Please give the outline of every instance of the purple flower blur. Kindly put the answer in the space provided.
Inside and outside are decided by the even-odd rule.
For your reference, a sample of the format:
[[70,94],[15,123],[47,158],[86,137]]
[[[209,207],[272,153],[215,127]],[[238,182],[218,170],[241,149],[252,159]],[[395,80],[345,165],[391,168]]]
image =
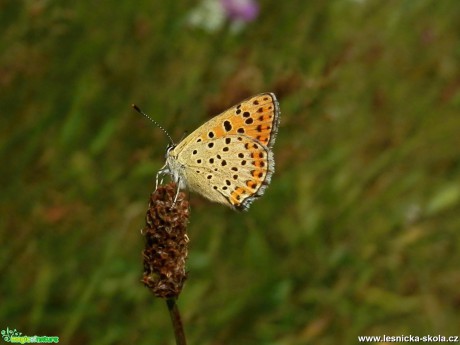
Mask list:
[[221,4],[225,11],[227,16],[231,19],[237,21],[249,22],[254,20],[257,16],[259,12],[259,8],[258,3],[254,0],[220,0]]

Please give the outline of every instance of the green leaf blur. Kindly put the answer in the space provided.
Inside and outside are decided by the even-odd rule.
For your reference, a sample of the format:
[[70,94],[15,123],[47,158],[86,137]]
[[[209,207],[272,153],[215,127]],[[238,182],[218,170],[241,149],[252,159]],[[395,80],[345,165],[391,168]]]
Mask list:
[[358,335],[459,335],[460,313],[460,48],[460,3],[453,1],[306,0],[261,1],[259,17],[235,31],[228,22],[212,31],[190,25],[186,19],[200,1],[74,1],[7,1],[0,4],[0,170],[1,182],[0,205],[0,329],[16,329],[24,335],[60,336],[60,344],[173,344],[173,334],[164,300],[155,299],[141,283],[144,215],[157,170],[163,165],[167,137],[130,108],[134,102],[164,126],[176,141],[212,116],[248,96],[267,91],[275,92],[281,103],[281,123],[275,147],[276,171],[264,196],[241,214],[191,194],[189,277],[178,302],[190,344],[220,344],[315,345],[356,344]]

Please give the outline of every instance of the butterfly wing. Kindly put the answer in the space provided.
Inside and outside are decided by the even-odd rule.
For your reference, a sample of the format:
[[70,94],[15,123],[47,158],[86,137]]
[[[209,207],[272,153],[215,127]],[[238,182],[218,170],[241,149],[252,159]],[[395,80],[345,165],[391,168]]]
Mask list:
[[274,169],[274,162],[273,153],[267,147],[252,139],[242,135],[227,135],[226,137],[212,139],[205,142],[192,143],[184,148],[177,158],[178,162],[183,166],[182,175],[187,185],[192,191],[196,191],[212,201],[222,203],[239,210],[246,210],[255,199],[261,196],[269,183]]
[[192,190],[197,192],[213,201],[223,203],[233,208],[243,210],[247,209],[256,198],[261,196],[269,183],[274,170],[274,158],[271,149],[274,143],[279,123],[279,106],[274,93],[264,93],[250,98],[236,105],[210,120],[189,135],[176,147],[168,153],[169,169]]
[[271,148],[274,144],[279,124],[279,117],[280,113],[278,101],[273,93],[263,93],[247,99],[221,113],[202,125],[179,143],[175,150],[179,152],[193,141],[198,142],[203,142],[212,139],[224,137],[228,135],[243,135],[258,141],[263,145]]

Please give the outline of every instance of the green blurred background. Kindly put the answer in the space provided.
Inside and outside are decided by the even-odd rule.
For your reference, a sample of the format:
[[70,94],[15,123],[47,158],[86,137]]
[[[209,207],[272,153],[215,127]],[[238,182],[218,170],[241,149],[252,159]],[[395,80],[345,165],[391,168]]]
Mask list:
[[460,113],[460,3],[455,1],[260,0],[260,13],[253,21],[239,24],[205,8],[201,1],[124,1],[68,2],[34,0],[0,2],[1,240],[0,329],[14,328],[26,335],[59,335],[61,344],[174,344],[167,306],[141,285],[144,214],[157,170],[163,165],[166,137],[129,107],[134,102],[167,128],[176,141],[214,115],[250,95],[273,90],[281,101],[281,123],[275,148],[276,171],[264,197],[254,203],[248,212],[238,213],[192,194],[188,278],[179,300],[189,344],[356,344],[358,335],[460,335]]

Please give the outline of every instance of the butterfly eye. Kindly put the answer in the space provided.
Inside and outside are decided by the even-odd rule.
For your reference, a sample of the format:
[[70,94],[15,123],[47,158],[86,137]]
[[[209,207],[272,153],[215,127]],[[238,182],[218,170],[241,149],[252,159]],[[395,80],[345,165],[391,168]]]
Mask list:
[[169,143],[166,148],[165,158],[166,156],[166,159],[170,151],[172,151],[175,147],[176,145],[172,143]]

